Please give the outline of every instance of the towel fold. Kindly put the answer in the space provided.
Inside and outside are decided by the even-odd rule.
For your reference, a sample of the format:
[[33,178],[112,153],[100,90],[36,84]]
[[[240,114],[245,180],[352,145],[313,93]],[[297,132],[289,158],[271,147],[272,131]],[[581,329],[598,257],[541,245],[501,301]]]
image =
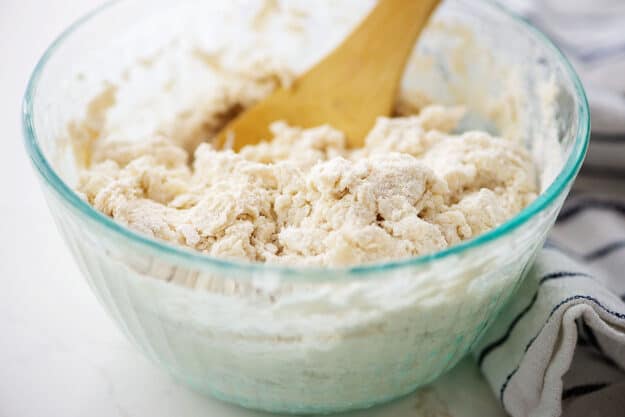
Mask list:
[[[600,391],[611,392],[619,387],[625,388],[625,302],[596,279],[592,272],[554,246],[550,244],[542,251],[520,290],[482,340],[475,351],[476,360],[486,378],[507,412],[514,417],[537,416],[560,416],[564,408],[567,416],[579,406],[569,407],[583,397]],[[607,404],[604,396],[594,395],[602,400],[600,406],[609,407],[602,416],[625,416],[625,408],[617,408],[622,396],[614,396],[613,404]]]

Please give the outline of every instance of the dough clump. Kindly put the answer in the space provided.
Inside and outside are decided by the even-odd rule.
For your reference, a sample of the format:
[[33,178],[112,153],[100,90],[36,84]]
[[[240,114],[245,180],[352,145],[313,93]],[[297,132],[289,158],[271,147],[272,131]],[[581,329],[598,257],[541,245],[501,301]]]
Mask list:
[[[406,258],[435,252],[484,233],[515,215],[536,197],[537,187],[534,165],[528,153],[517,143],[477,131],[451,134],[464,114],[463,108],[428,106],[415,115],[379,119],[368,135],[363,149],[347,150],[344,134],[328,125],[304,129],[276,121],[271,127],[273,139],[245,148],[238,154],[228,150],[215,150],[208,141],[201,142],[191,153],[186,135],[155,136],[141,141],[107,140],[103,138],[93,141],[88,167],[83,170],[77,188],[83,197],[98,210],[130,228],[155,238],[180,244],[218,258],[306,266],[350,266]],[[221,102],[205,112],[205,120],[214,121],[228,112],[229,104]],[[197,130],[192,126],[182,126],[185,132]],[[232,102],[240,107],[241,99]]]

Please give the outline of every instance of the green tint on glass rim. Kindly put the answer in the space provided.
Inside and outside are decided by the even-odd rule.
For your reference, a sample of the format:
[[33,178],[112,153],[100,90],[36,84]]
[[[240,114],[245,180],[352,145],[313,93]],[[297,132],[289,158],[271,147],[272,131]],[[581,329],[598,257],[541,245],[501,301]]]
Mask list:
[[34,123],[34,107],[33,103],[41,74],[50,58],[60,44],[77,28],[118,1],[111,1],[78,20],[62,33],[45,52],[37,64],[28,83],[23,102],[22,123],[26,149],[34,165],[46,182],[75,209],[119,236],[162,255],[193,263],[197,267],[245,272],[270,272],[279,273],[294,278],[352,278],[366,277],[370,274],[406,267],[414,267],[459,254],[497,239],[518,228],[549,206],[557,197],[561,195],[579,172],[587,150],[590,133],[590,117],[588,103],[582,84],[570,63],[559,49],[543,34],[520,17],[516,16],[495,2],[489,2],[524,26],[546,45],[561,61],[574,85],[578,105],[579,122],[572,151],[564,166],[552,184],[527,207],[514,217],[498,227],[470,240],[453,246],[447,249],[423,256],[363,266],[337,268],[307,267],[289,267],[219,259],[179,246],[156,240],[128,229],[95,209],[77,195],[59,176],[53,169],[40,148]]

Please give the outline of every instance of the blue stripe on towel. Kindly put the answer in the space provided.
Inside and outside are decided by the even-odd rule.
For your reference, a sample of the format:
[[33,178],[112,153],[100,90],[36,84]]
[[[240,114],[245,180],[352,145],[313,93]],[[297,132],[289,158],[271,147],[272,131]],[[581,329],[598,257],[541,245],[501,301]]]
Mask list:
[[589,394],[598,391],[610,385],[606,383],[598,383],[596,384],[592,384],[577,386],[570,388],[564,390],[562,394],[562,400],[565,400]]
[[530,302],[514,319],[509,326],[507,330],[502,337],[496,340],[485,347],[481,352],[478,358],[477,365],[481,367],[486,357],[493,351],[507,341],[511,334],[511,333],[518,323],[531,309],[534,305],[537,300],[538,296],[538,292],[536,292],[532,298]]
[[625,54],[625,44],[619,44],[610,46],[596,48],[596,49],[588,52],[582,53],[576,53],[577,57],[583,62],[587,64],[594,64],[599,61],[603,61],[609,59]]
[[591,137],[591,141],[595,143],[618,144],[625,146],[625,134],[617,134],[597,133],[593,132]]
[[625,180],[625,171],[622,167],[616,168],[617,167],[598,166],[586,164],[583,167],[580,175],[584,177],[591,178],[603,179],[614,180]]
[[[562,223],[567,221],[573,218],[579,214],[588,210],[606,210],[615,212],[625,216],[625,203],[620,201],[588,198],[574,203],[563,208],[558,217],[557,222]],[[625,145],[625,138],[624,143]]]
[[[502,337],[487,345],[481,352],[478,358],[478,366],[481,366],[488,354],[506,342],[510,336],[513,330],[522,318],[531,310],[538,298],[539,291],[537,290],[528,305],[515,317]],[[539,286],[548,281],[555,279],[577,277],[591,277],[587,274],[579,272],[559,271],[543,276],[539,282]]]
[[594,250],[582,256],[584,260],[590,261],[594,261],[605,257],[613,253],[625,248],[625,240],[621,240],[623,241],[618,241],[610,243],[604,246]]
[[557,244],[552,240],[548,238],[543,247],[543,249],[547,249],[554,250],[554,251],[559,252],[573,259],[578,259],[579,255],[578,254],[573,252],[567,248],[563,248],[563,247]]
[[570,249],[557,244],[551,240],[547,240],[544,245],[544,249],[552,249],[560,252],[574,259],[581,259],[590,262],[597,261],[621,250],[625,249],[625,240],[613,242],[606,245],[590,251],[585,254],[580,254]]

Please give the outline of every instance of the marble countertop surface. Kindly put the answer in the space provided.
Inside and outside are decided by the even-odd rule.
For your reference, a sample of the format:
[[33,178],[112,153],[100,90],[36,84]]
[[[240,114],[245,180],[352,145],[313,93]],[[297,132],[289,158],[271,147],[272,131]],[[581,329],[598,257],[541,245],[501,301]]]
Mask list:
[[[176,383],[139,354],[113,325],[81,276],[54,225],[23,147],[20,120],[21,98],[28,78],[38,58],[59,32],[74,20],[98,4],[99,0],[1,0],[0,5],[0,117],[4,147],[0,153],[0,254],[0,335],[0,417],[84,417],[136,417],[140,416],[159,417],[183,416],[235,417],[262,416],[267,414],[240,409],[194,393]],[[431,387],[388,405],[353,414],[349,416],[390,417],[496,417],[505,415],[471,361],[466,361]]]

